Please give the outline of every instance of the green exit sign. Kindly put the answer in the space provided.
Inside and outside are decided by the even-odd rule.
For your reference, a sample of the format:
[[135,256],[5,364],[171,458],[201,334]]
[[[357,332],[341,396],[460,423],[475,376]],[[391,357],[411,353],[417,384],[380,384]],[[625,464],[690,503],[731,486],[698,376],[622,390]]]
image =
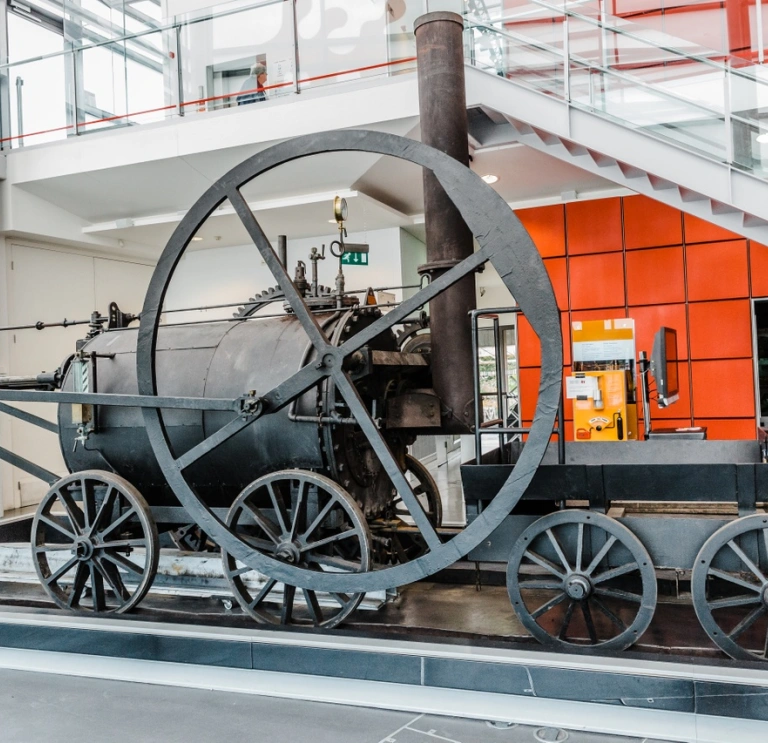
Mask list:
[[350,251],[342,254],[341,261],[342,265],[368,265],[368,253],[360,252],[354,252]]

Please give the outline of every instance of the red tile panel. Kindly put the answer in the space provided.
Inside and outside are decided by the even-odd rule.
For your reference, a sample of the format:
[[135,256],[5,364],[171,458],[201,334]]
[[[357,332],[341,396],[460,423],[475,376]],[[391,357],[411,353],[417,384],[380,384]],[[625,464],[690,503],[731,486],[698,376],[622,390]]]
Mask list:
[[687,244],[694,243],[739,239],[740,236],[728,230],[688,214],[684,214],[684,239]]
[[521,419],[531,421],[535,414],[535,410],[538,399],[538,394],[541,372],[540,368],[521,368],[519,371],[519,382],[521,401]]
[[619,198],[613,198],[579,202],[566,203],[567,246],[569,255],[622,251],[621,207]]
[[548,273],[554,289],[558,306],[561,310],[568,309],[568,287],[567,262],[565,258],[552,258],[544,260],[544,263]]
[[692,383],[693,411],[696,419],[711,418],[747,418],[755,416],[754,371],[752,359],[732,359],[734,360],[692,361]]
[[688,246],[686,250],[688,290],[688,301],[736,298],[749,296],[747,247],[745,239],[737,241],[712,243]]
[[540,253],[544,257],[565,256],[565,208],[563,204],[516,210],[516,214],[530,234]]
[[707,438],[713,440],[754,440],[756,437],[756,420],[751,418],[722,420],[724,419],[697,419],[694,424],[698,426],[703,426],[707,428]]
[[522,368],[525,367],[541,367],[541,355],[540,342],[527,319],[522,315],[518,315],[517,324],[518,358],[518,366]]
[[750,259],[750,270],[752,286],[752,296],[757,297],[768,297],[768,246],[763,245],[754,241],[750,241],[749,251]]
[[[654,399],[655,393],[651,392],[651,414],[652,420],[663,420],[687,418],[690,424],[691,411],[690,390],[689,370],[687,362],[678,363],[678,374],[679,400],[665,408],[660,408]],[[651,377],[652,389],[653,390],[653,380]]]
[[627,285],[627,300],[630,305],[642,305],[671,304],[685,301],[684,259],[682,246],[628,252],[626,257]]
[[624,305],[624,266],[622,253],[612,253],[569,258],[571,308],[575,310],[620,307]]
[[678,350],[678,359],[684,359],[688,358],[686,308],[684,304],[678,304],[668,305],[661,304],[650,306],[629,308],[629,317],[635,320],[635,338],[637,351],[646,351],[650,357],[655,334],[662,325],[677,330]]
[[752,357],[751,302],[747,299],[714,302],[698,302],[689,304],[690,346],[692,359],[719,359],[745,357]]
[[625,245],[627,249],[665,246],[682,244],[682,213],[678,210],[660,203],[644,196],[639,195],[623,198],[624,218],[624,231]]

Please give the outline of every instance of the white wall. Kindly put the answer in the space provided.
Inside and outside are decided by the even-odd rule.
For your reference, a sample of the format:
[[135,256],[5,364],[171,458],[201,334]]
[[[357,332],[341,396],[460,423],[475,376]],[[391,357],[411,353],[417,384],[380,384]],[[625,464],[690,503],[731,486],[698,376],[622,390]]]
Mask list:
[[[180,263],[166,297],[165,309],[178,309],[244,301],[261,291],[277,285],[254,245],[241,246],[188,252]],[[368,232],[350,233],[346,240],[351,243],[367,242],[370,246],[369,266],[344,266],[347,290],[364,289],[368,286],[400,286],[403,279],[401,256],[400,228],[389,228]],[[310,249],[326,244],[326,259],[319,262],[318,271],[320,284],[333,287],[338,269],[338,260],[329,255],[329,244],[338,237],[337,232],[318,237],[288,240],[288,272],[292,278],[297,261],[302,259],[307,265],[307,278],[311,279]],[[166,316],[167,322],[183,322],[231,317],[237,308],[233,307],[204,312],[178,313]]]
[[[0,324],[20,325],[37,322],[59,322],[65,318],[72,320],[88,319],[94,309],[105,315],[110,301],[115,301],[126,311],[137,313],[141,308],[152,270],[150,265],[112,259],[56,246],[27,243],[17,239],[5,238],[0,285],[5,288],[0,301]],[[0,334],[0,370],[15,375],[32,375],[56,369],[63,360],[75,350],[75,342],[87,333],[87,326],[41,330],[24,330]],[[57,474],[66,474],[56,436],[26,423],[0,415],[0,439],[7,448]],[[2,465],[3,505],[6,509],[37,503],[47,489],[45,484],[15,468]],[[56,405],[36,403],[20,407],[55,421]],[[2,317],[4,303],[7,315]]]

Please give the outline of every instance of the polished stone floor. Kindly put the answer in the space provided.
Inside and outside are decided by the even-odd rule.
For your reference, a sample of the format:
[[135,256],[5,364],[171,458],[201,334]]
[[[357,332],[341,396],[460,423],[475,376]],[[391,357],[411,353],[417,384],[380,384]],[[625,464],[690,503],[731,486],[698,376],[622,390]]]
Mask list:
[[[290,743],[307,740],[317,743],[563,743],[641,743],[641,739],[604,735],[546,727],[516,726],[403,712],[262,697],[252,695],[4,670],[0,670],[0,742],[7,743],[66,743],[79,740],[95,743],[198,743],[220,741],[237,741],[243,743]],[[663,743],[646,739],[643,743]]]

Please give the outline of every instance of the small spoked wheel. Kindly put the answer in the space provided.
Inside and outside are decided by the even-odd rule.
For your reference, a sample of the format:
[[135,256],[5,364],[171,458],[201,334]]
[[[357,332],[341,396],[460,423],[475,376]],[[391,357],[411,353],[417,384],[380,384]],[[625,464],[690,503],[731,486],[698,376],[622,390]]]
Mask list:
[[[442,504],[437,484],[426,466],[416,458],[409,454],[405,458],[405,474],[412,486],[413,491],[431,523],[436,529],[442,525]],[[401,519],[408,519],[410,514],[401,497],[396,495],[393,505],[395,515]]]
[[516,542],[508,567],[507,578],[508,591],[514,610],[525,627],[538,641],[549,648],[593,651],[624,650],[633,644],[648,628],[654,612],[657,594],[655,573],[650,557],[641,543],[625,526],[600,513],[574,510],[566,510],[547,515],[531,525]]
[[695,610],[700,623],[714,643],[734,659],[768,661],[768,515],[758,514],[738,519],[722,527],[707,540],[699,552],[693,569],[691,590]]
[[32,525],[32,549],[35,568],[45,591],[59,607],[83,613],[124,613],[135,607],[147,593],[156,574],[159,556],[159,542],[157,529],[146,501],[130,483],[115,474],[96,470],[90,470],[73,474],[58,481],[47,493],[38,508]]
[[[370,535],[363,513],[349,494],[335,482],[321,475],[301,470],[283,470],[260,478],[246,488],[231,507],[227,519],[227,527],[255,550],[279,560],[313,571],[342,572],[366,572],[370,567]],[[224,571],[236,598],[245,612],[262,624],[283,625],[293,624],[329,628],[337,626],[357,608],[364,597],[364,593],[322,592],[281,583],[250,568],[223,550]]]

